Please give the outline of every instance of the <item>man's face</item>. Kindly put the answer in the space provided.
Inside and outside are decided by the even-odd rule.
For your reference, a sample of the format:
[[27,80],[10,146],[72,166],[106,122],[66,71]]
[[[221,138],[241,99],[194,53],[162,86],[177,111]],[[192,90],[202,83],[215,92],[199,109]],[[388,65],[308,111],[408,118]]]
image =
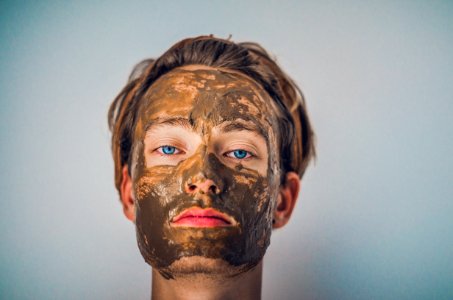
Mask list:
[[198,66],[175,69],[158,79],[147,92],[139,109],[134,139],[131,169],[136,211],[136,226],[139,248],[146,261],[167,276],[171,276],[173,264],[182,258],[196,258],[219,259],[240,270],[245,270],[256,265],[262,258],[269,243],[272,225],[272,215],[279,189],[280,175],[276,112],[273,102],[265,91],[245,75],[230,71]]

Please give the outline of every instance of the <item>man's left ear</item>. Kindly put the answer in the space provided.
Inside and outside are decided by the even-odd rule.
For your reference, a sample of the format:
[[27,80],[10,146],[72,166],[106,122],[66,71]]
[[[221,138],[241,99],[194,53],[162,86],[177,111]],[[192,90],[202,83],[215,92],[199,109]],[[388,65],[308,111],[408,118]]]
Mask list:
[[295,206],[297,200],[300,187],[300,179],[297,173],[293,172],[288,172],[286,175],[286,179],[283,185],[281,184],[276,206],[274,210],[273,221],[273,227],[274,229],[283,227],[289,220]]

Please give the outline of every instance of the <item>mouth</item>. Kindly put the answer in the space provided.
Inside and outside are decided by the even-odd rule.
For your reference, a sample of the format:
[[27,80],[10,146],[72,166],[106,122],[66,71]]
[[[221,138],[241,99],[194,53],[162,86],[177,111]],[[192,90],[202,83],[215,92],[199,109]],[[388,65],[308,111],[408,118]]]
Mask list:
[[212,208],[203,209],[198,207],[192,207],[185,210],[181,213],[173,218],[170,224],[174,227],[195,227],[202,228],[223,227],[234,226],[238,223],[232,217],[226,214],[220,212]]

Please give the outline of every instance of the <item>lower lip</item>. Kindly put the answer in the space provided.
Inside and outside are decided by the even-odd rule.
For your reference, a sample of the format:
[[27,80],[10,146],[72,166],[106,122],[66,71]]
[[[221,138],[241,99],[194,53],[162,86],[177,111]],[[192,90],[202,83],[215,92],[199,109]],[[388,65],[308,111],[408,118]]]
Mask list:
[[224,220],[218,218],[212,217],[184,217],[175,222],[172,223],[173,226],[180,227],[222,227],[229,226],[231,225]]

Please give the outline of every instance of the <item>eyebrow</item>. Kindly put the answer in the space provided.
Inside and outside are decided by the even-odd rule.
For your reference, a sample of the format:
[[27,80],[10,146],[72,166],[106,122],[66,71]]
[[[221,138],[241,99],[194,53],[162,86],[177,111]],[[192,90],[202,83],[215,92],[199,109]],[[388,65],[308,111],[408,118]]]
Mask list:
[[[220,132],[225,133],[236,131],[245,131],[254,132],[266,138],[267,136],[263,130],[253,122],[241,121],[235,120],[237,121],[227,121],[228,124],[224,125],[220,124]],[[150,120],[145,127],[145,132],[149,131],[151,127],[155,126],[164,125],[168,125],[179,126],[189,130],[193,130],[194,124],[189,119],[182,117],[157,117],[157,118]]]
[[256,133],[266,139],[268,138],[268,137],[265,131],[255,123],[248,121],[240,121],[236,120],[228,124],[221,126],[220,130],[222,133],[226,133],[234,131],[247,131],[251,132]]
[[233,122],[221,127],[221,132],[227,133],[225,132],[238,131],[239,131],[243,130],[257,132],[261,133],[261,131],[256,124],[251,123],[237,122]]
[[192,129],[192,125],[189,119],[181,117],[159,117],[154,119],[153,119],[148,122],[145,127],[145,132],[149,130],[152,126],[165,125],[174,125],[183,127],[187,129]]

